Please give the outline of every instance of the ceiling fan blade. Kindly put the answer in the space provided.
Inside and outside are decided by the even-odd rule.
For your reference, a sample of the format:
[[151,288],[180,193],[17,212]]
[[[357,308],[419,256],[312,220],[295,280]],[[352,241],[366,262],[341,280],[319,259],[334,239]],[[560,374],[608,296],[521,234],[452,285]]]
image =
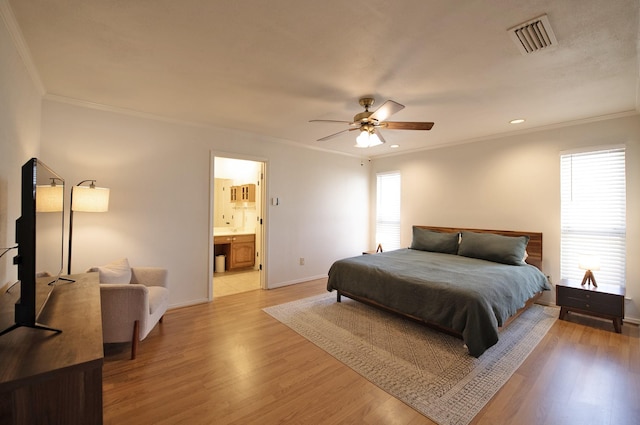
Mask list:
[[315,122],[334,123],[340,123],[353,124],[353,122],[352,121],[334,120],[311,120],[308,122]]
[[382,135],[382,133],[377,129],[373,131],[376,134],[378,138],[383,144],[387,142],[386,141]]
[[343,133],[351,131],[357,130],[360,128],[349,128],[351,129],[346,129],[341,131],[319,139],[316,141],[325,141],[333,138],[338,136]]
[[432,122],[387,122],[389,121],[380,124],[385,128],[395,130],[429,130],[433,127],[434,123]]
[[392,100],[388,100],[383,104],[374,112],[369,116],[369,119],[374,119],[380,122],[385,121],[387,118],[403,109],[405,105],[402,105]]

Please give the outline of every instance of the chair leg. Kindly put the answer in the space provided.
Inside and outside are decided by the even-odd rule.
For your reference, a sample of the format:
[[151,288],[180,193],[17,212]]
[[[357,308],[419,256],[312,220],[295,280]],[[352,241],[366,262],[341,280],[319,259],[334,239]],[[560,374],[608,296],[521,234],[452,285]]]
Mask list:
[[134,323],[132,339],[131,348],[131,360],[135,359],[136,358],[137,348],[139,340],[139,322],[137,319]]

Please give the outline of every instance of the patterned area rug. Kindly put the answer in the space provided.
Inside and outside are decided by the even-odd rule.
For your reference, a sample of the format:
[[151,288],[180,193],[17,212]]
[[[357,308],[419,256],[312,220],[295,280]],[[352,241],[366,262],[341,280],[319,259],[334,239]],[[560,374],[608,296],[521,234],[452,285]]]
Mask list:
[[353,369],[368,380],[439,424],[468,424],[517,369],[545,335],[556,319],[558,309],[534,305],[500,333],[500,341],[477,359],[469,355],[461,340],[433,330],[423,325],[343,297],[341,303],[337,303],[335,292],[321,295],[263,309],[269,314]]

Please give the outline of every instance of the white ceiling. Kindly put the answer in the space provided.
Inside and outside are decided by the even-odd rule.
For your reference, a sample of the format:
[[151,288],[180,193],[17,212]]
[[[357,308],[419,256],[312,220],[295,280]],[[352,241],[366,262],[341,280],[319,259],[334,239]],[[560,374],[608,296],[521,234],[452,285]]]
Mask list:
[[[490,136],[637,111],[639,71],[638,58],[639,0],[394,0],[326,0],[320,1],[274,0],[213,1],[209,0],[8,0],[48,97],[66,98],[156,115],[169,119],[239,129],[315,147],[368,157],[477,140]],[[395,121],[435,121],[432,131],[384,130],[387,145],[363,150],[354,147],[355,131],[322,143],[315,140],[346,128],[346,124],[308,123],[310,119],[349,120],[362,109],[357,100],[364,95],[373,95],[377,100],[374,109],[389,98],[407,106],[391,118]],[[559,45],[526,56],[521,54],[506,29],[547,13]],[[520,116],[528,121],[515,127],[507,122]],[[401,145],[396,151],[389,148],[392,142]]]

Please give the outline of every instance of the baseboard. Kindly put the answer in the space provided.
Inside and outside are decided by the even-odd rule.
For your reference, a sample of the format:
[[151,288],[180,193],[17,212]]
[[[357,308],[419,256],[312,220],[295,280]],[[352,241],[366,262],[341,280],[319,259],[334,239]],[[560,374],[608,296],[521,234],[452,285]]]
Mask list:
[[328,276],[325,274],[321,274],[323,275],[319,275],[306,277],[299,279],[271,284],[268,285],[268,289],[273,289],[300,283],[302,283],[314,280],[326,278]]
[[184,303],[174,304],[168,306],[167,311],[185,307],[189,307],[192,306],[206,303],[210,302],[208,299],[204,298],[205,299],[192,300]]

